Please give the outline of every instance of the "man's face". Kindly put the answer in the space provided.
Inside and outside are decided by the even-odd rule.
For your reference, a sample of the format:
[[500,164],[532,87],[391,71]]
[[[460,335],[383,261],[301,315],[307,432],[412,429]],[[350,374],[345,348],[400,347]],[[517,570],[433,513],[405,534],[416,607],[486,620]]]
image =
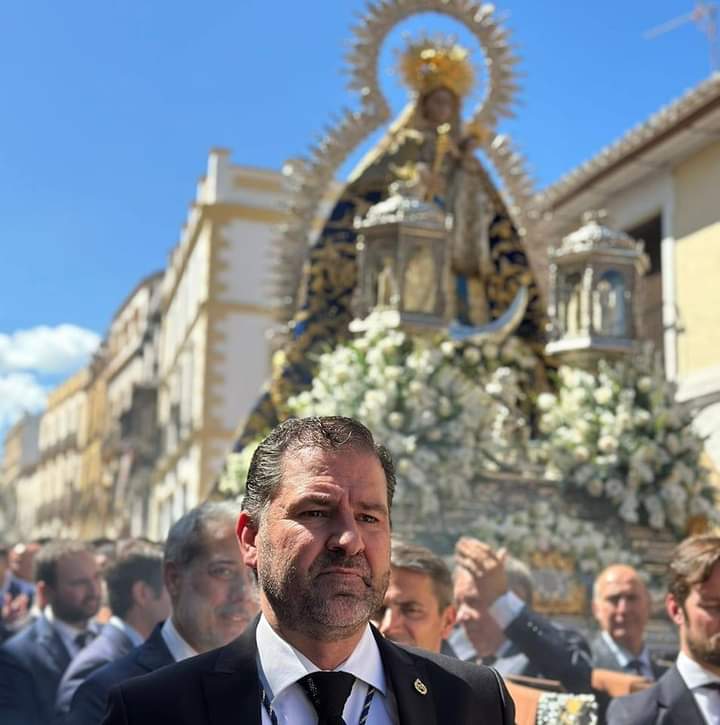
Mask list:
[[421,572],[392,566],[389,584],[381,610],[376,616],[379,629],[384,636],[394,641],[419,647],[436,652],[440,651],[442,640],[448,636],[455,620],[455,611],[452,605],[441,610],[430,575]]
[[263,600],[263,610],[270,621],[289,631],[296,631],[323,641],[343,639],[358,632],[381,605],[389,578],[390,532],[386,477],[375,453],[359,450],[325,451],[314,448],[305,448],[284,454],[281,484],[274,498],[265,509],[257,532],[241,514],[239,533],[245,547],[247,564],[257,569]]
[[605,631],[619,644],[636,655],[642,649],[645,629],[650,615],[650,600],[646,587],[635,570],[630,567],[621,566],[609,568],[598,582],[595,598],[593,602],[593,613],[601,628]]
[[720,562],[714,566],[708,581],[693,586],[682,608],[669,594],[666,602],[669,615],[679,627],[682,651],[698,663],[720,674]]
[[182,636],[197,651],[201,653],[228,643],[243,631],[257,611],[258,607],[255,587],[243,562],[233,526],[225,523],[205,532],[204,551],[181,569],[171,562],[166,565],[165,575],[166,585],[173,603],[173,620]]
[[63,621],[81,626],[98,612],[101,602],[102,582],[93,553],[81,551],[63,556],[57,563],[55,586],[51,586],[46,583],[43,587],[48,603],[52,606],[54,615]]
[[465,569],[458,567],[454,576],[454,591],[455,605],[457,609],[457,622],[463,626],[473,646],[480,657],[484,657],[494,654],[505,638],[502,630],[489,612],[484,598],[478,590],[474,577]]
[[27,545],[23,544],[16,544],[10,552],[10,566],[15,576],[27,581],[33,581],[33,563],[35,555],[40,547],[36,544],[31,543]]

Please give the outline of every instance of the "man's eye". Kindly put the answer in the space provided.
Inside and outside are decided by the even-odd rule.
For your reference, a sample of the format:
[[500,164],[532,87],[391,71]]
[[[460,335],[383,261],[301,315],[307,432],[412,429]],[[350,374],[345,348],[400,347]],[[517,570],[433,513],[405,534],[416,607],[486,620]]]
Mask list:
[[359,520],[365,523],[376,523],[380,520],[378,518],[369,514],[360,514],[358,517]]
[[326,516],[327,512],[320,510],[312,510],[308,511],[302,512],[302,516],[310,518],[321,518]]
[[217,567],[210,570],[211,576],[218,578],[224,579],[228,579],[232,578],[235,574],[235,570],[231,567]]

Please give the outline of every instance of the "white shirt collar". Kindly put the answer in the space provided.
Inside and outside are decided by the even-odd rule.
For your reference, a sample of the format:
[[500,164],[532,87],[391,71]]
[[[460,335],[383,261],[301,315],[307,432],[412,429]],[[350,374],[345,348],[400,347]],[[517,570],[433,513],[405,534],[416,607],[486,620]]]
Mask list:
[[699,663],[687,656],[684,652],[679,652],[676,662],[677,668],[685,683],[690,690],[709,683],[720,683],[720,677],[706,669],[702,667]]
[[136,629],[120,618],[114,615],[109,619],[108,623],[125,634],[131,642],[134,648],[140,646],[144,641],[144,639]]
[[72,625],[56,617],[51,605],[47,605],[43,610],[43,614],[60,637],[69,654],[73,657],[81,650],[75,640],[78,635],[87,631],[92,631],[96,636],[99,632],[99,625],[93,620],[89,620],[86,628],[80,628]]
[[617,643],[606,630],[602,630],[601,636],[617,660],[621,667],[625,668],[632,660],[637,660],[643,663],[652,672],[652,666],[647,646],[644,646],[640,654],[636,656],[632,655],[628,650]]
[[[304,676],[320,669],[298,650],[288,643],[270,626],[265,617],[261,615],[256,632],[256,640],[260,662],[265,681],[270,690],[268,694],[272,700]],[[379,650],[369,625],[367,625],[361,638],[349,658],[335,669],[350,673],[360,680],[372,686],[387,697],[387,684]]]
[[183,638],[177,630],[172,620],[172,617],[168,617],[163,624],[161,630],[161,635],[174,660],[178,662],[198,654]]

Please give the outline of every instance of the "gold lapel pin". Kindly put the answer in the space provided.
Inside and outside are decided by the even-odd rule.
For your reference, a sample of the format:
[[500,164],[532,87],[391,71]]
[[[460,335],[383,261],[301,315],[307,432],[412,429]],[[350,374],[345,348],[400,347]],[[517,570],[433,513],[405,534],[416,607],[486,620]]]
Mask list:
[[422,695],[427,695],[428,690],[425,684],[418,678],[414,681],[414,686],[417,692]]

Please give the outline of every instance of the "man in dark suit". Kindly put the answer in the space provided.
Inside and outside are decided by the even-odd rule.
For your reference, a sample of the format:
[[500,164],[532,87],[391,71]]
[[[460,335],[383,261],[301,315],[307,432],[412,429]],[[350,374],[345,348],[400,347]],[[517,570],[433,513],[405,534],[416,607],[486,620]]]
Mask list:
[[[474,649],[474,656],[486,663],[491,664],[503,675],[519,675],[560,681],[568,692],[588,694],[591,690],[591,667],[589,645],[578,632],[557,625],[531,610],[532,594],[532,582],[529,570],[522,562],[512,559],[502,550],[495,552],[490,546],[470,537],[462,537],[456,545],[455,596],[457,619]],[[449,639],[459,656],[463,656],[462,644],[457,635]]]
[[720,537],[713,535],[703,535],[688,538],[678,546],[670,559],[669,569],[670,575],[666,606],[669,617],[678,626],[681,650],[674,665],[652,686],[642,692],[619,698],[611,702],[607,718],[608,725],[710,725],[720,722]]
[[644,641],[644,632],[651,613],[651,600],[646,585],[637,571],[633,567],[618,564],[607,567],[594,581],[592,609],[601,631],[591,643],[594,667],[639,675],[652,680],[657,679],[668,669],[653,658]]
[[140,646],[125,656],[97,670],[75,692],[66,721],[69,725],[99,725],[106,708],[108,693],[112,687],[133,677],[150,673],[165,666],[227,643],[243,631],[258,609],[256,588],[242,560],[237,544],[235,529],[239,507],[231,503],[205,503],[182,516],[171,528],[165,546],[163,569],[164,580],[170,596],[172,615]]
[[95,670],[129,653],[133,648],[142,644],[152,632],[155,626],[169,616],[170,604],[162,576],[162,554],[158,547],[144,542],[126,542],[120,550],[117,558],[107,569],[105,577],[112,616],[99,635],[73,659],[62,678],[57,695],[56,710],[61,719],[68,712],[73,695],[77,689]]
[[46,725],[52,722],[56,692],[63,673],[71,660],[85,645],[93,633],[91,619],[97,612],[100,605],[101,585],[94,555],[81,544],[60,541],[48,544],[38,553],[35,563],[36,569],[37,593],[47,605],[40,616],[23,630],[5,642],[0,649],[0,721],[5,725]]
[[514,720],[514,706],[499,676],[491,669],[399,646],[384,639],[367,622],[380,605],[389,579],[390,509],[395,482],[391,459],[385,450],[376,446],[368,429],[351,419],[330,417],[289,420],[277,427],[256,449],[247,478],[244,508],[238,520],[238,534],[244,562],[256,572],[260,587],[261,618],[237,640],[222,648],[126,683],[111,693],[106,725],[170,722],[179,725],[218,725],[280,721],[296,723],[358,722],[364,710],[374,723],[425,725],[438,723],[510,725]]

